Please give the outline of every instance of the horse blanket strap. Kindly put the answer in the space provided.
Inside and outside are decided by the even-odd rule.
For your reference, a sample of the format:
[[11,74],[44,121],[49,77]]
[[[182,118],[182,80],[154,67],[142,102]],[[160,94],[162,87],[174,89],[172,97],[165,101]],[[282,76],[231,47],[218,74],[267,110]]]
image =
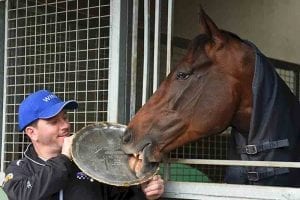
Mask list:
[[289,142],[288,139],[282,139],[284,140],[272,141],[264,142],[264,143],[256,145],[247,145],[243,147],[237,147],[237,149],[238,153],[242,154],[246,154],[250,155],[257,154],[259,152],[267,150],[272,149],[289,146]]
[[261,172],[255,171],[248,171],[247,173],[247,177],[249,181],[253,181],[255,182],[260,180],[261,179],[267,178],[273,176],[282,174],[289,173],[289,169],[287,168],[267,168],[263,171],[259,171]]

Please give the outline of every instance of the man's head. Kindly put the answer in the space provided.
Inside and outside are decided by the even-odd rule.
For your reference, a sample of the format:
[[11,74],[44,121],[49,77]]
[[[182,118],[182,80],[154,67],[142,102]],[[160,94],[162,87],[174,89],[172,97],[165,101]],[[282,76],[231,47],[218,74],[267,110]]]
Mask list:
[[65,102],[52,93],[46,90],[40,90],[36,92],[29,95],[26,99],[22,101],[19,107],[19,131],[23,131],[27,126],[39,119],[49,119],[56,116],[57,115],[64,109],[76,109],[78,106],[77,102],[73,100],[65,101]]
[[20,104],[19,111],[19,130],[25,132],[31,140],[39,157],[46,159],[48,159],[61,153],[62,148],[64,143],[64,139],[70,135],[70,126],[67,115],[65,109],[76,109],[78,106],[77,102],[72,100],[68,101],[63,101],[52,93],[46,90],[40,90],[30,95]]

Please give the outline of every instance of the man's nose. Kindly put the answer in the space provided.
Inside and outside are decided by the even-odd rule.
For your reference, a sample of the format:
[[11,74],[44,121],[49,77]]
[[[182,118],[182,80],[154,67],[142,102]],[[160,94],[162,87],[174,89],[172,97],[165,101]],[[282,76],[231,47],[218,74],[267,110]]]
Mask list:
[[63,128],[69,128],[70,126],[70,124],[68,120],[64,119],[62,119],[60,123]]

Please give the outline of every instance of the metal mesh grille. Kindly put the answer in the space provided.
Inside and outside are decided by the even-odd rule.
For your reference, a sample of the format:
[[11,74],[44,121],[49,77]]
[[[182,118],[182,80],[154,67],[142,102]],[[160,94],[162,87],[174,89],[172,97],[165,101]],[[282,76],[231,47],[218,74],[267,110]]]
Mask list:
[[[300,72],[294,71],[292,69],[288,70],[290,69],[283,69],[277,68],[276,71],[289,87],[294,94],[298,94],[299,94],[299,90],[298,93],[297,92],[297,86],[295,85],[297,81],[296,79],[297,79],[296,73],[297,74],[298,72],[298,76]],[[299,95],[298,98],[300,101]],[[282,67],[280,66],[279,66],[277,67]],[[298,86],[299,88],[299,85]]]
[[30,93],[40,89],[47,89],[52,91],[63,99],[76,99],[79,104],[79,109],[74,112],[69,112],[69,117],[72,129],[76,131],[87,124],[99,121],[107,120],[108,76],[110,20],[110,0],[74,0],[70,1],[64,0],[13,0],[8,2],[7,37],[7,61],[5,86],[6,90],[5,119],[5,130],[4,169],[11,160],[20,158],[24,149],[28,142],[24,135],[18,132],[17,125],[17,117],[18,107],[21,101]]

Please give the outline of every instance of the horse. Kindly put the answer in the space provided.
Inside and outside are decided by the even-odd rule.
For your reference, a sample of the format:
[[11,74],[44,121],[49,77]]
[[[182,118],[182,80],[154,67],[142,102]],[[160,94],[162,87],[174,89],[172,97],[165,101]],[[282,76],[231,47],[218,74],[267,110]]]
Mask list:
[[[231,32],[219,29],[212,19],[203,10],[200,14],[200,33],[191,42],[186,53],[177,65],[173,67],[170,73],[155,92],[130,121],[122,138],[122,147],[123,151],[140,161],[141,170],[145,170],[154,163],[160,162],[164,155],[178,147],[201,138],[222,133],[226,128],[231,127],[230,159],[256,161],[287,161],[296,162],[300,161],[300,108],[298,100],[285,83],[279,76],[266,56],[251,42],[243,39]],[[289,168],[257,167],[237,167],[229,166],[226,171],[224,181],[228,183],[282,186],[300,186],[300,170]]]

